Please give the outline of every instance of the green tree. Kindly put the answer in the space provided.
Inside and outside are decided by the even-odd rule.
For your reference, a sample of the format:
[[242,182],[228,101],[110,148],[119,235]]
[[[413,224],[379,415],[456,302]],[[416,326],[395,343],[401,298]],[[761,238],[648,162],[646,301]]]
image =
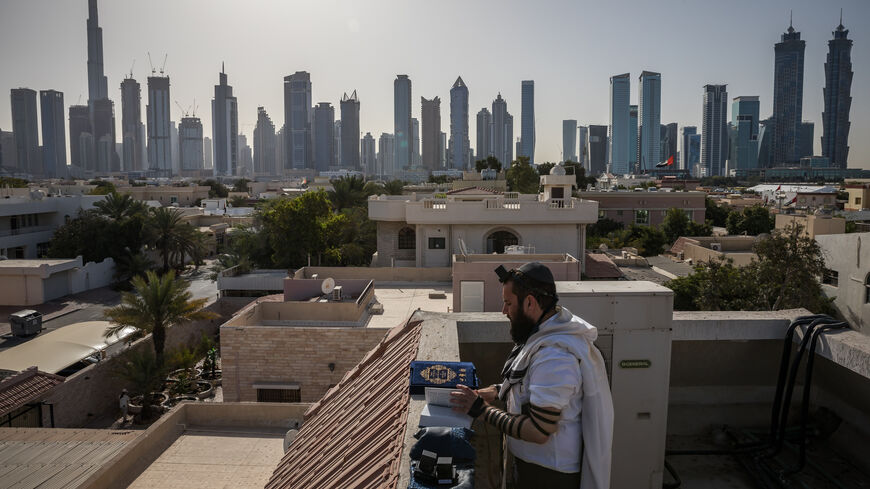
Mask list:
[[153,398],[152,392],[158,390],[168,370],[158,363],[155,354],[151,350],[143,349],[132,349],[124,353],[117,363],[113,373],[130,384],[132,396],[143,395],[142,410],[139,415],[140,420],[147,422],[151,420],[153,416],[152,410]]
[[108,195],[116,192],[115,186],[111,182],[103,181],[91,181],[90,184],[92,185],[96,185],[96,187],[90,190],[89,195]]
[[220,183],[213,179],[208,179],[206,180],[196,182],[200,185],[205,186],[210,186],[209,194],[208,192],[209,198],[224,198],[228,197],[229,189],[224,185]]
[[110,221],[101,216],[97,210],[80,211],[78,216],[63,225],[56,230],[49,243],[48,256],[52,258],[71,258],[81,255],[84,262],[99,262],[108,257],[116,256],[117,234],[117,227]]
[[233,207],[243,207],[247,206],[248,200],[248,199],[242,196],[235,196],[231,198],[230,198],[228,203]]
[[174,254],[181,254],[188,253],[193,251],[193,240],[197,238],[191,225],[183,221],[184,214],[178,209],[161,207],[152,209],[152,215],[148,222],[149,229],[154,234],[154,243],[163,260],[163,273],[169,272],[170,261]]
[[730,212],[726,221],[726,228],[729,234],[737,234],[758,235],[764,233],[768,233],[774,228],[775,222],[775,218],[766,207],[759,205],[744,208],[742,212],[734,211]]
[[684,210],[677,208],[670,208],[667,212],[663,221],[661,228],[667,237],[668,242],[672,243],[682,236],[710,236],[712,233],[712,228],[709,223],[699,224],[690,219]]
[[169,327],[197,320],[213,319],[218,315],[202,309],[207,299],[193,299],[188,289],[189,285],[184,279],[177,279],[173,270],[161,276],[149,270],[144,277],[140,276],[134,277],[131,282],[135,292],[123,292],[120,305],[104,310],[104,315],[112,323],[106,331],[107,338],[118,333],[127,327],[134,327],[137,332],[129,337],[129,342],[151,333],[157,367],[164,366],[164,355],[166,331]]
[[235,181],[233,187],[233,192],[248,192],[249,190],[248,184],[250,180],[243,178]]
[[495,156],[489,156],[485,159],[477,160],[475,163],[475,168],[477,172],[479,172],[485,169],[494,169],[498,172],[501,172],[502,168],[502,164]]
[[27,188],[28,184],[28,180],[18,178],[8,177],[0,177],[0,188],[10,187],[13,188]]
[[133,199],[131,195],[127,194],[119,194],[115,191],[106,195],[105,199],[94,203],[94,206],[101,215],[113,220],[118,221],[138,215],[147,212],[147,207],[143,202]]
[[402,195],[405,184],[405,182],[400,180],[391,180],[387,182],[383,185],[384,192],[388,195]]
[[720,206],[714,200],[709,197],[705,197],[705,219],[710,220],[713,226],[724,227],[726,226],[726,221],[729,214],[729,209],[725,206]]
[[522,194],[532,194],[537,193],[540,186],[538,171],[529,163],[529,157],[521,156],[511,164],[506,174],[506,178],[509,189],[514,192],[518,192]]
[[365,183],[363,188],[367,196],[376,195],[380,195],[385,193],[384,185],[378,183],[374,181],[369,181]]
[[804,307],[813,311],[829,312],[830,302],[823,294],[819,280],[825,269],[825,265],[821,250],[816,240],[803,233],[803,227],[794,221],[784,229],[774,231],[771,236],[756,243],[753,249],[759,258],[754,279],[759,287],[759,295],[766,309],[775,310]]
[[332,204],[325,191],[320,190],[306,193],[294,199],[277,199],[270,201],[264,206],[260,215],[264,231],[273,251],[272,259],[276,266],[284,268],[294,268],[306,265],[309,256],[316,258],[318,263],[325,257],[335,256],[339,251],[331,247],[327,235],[335,225],[336,215],[332,213]]
[[755,286],[751,281],[752,271],[744,267],[735,267],[731,259],[719,257],[713,260],[696,264],[691,275],[672,280],[664,284],[675,292],[674,305],[674,310],[707,310],[716,311],[739,310],[756,310],[760,309],[756,294],[752,293]]
[[348,208],[364,206],[368,196],[365,190],[365,181],[361,178],[354,175],[349,177],[342,177],[331,182],[333,189],[328,192],[329,198],[336,210],[340,210]]

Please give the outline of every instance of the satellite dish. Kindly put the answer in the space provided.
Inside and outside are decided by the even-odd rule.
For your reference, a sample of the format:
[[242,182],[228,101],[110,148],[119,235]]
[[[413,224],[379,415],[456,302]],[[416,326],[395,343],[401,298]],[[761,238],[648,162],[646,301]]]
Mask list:
[[323,294],[331,294],[335,288],[335,282],[333,278],[327,278],[322,281],[321,290]]

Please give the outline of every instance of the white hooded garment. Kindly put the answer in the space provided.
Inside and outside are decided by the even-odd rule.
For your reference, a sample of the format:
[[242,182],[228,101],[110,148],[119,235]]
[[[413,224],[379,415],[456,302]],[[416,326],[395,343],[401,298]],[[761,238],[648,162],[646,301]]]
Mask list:
[[[542,356],[547,352],[568,352],[579,361],[580,374],[582,381],[582,395],[580,403],[580,424],[582,436],[581,484],[580,489],[610,489],[611,454],[613,434],[614,411],[603,357],[593,343],[597,337],[597,329],[561,306],[557,313],[540,325],[539,330],[530,337],[510,366],[513,372],[526,371],[527,378],[530,365],[537,361],[534,355],[543,349]],[[516,388],[523,379],[505,380],[500,389],[499,398],[505,398],[506,391]],[[516,446],[526,443],[508,439]]]

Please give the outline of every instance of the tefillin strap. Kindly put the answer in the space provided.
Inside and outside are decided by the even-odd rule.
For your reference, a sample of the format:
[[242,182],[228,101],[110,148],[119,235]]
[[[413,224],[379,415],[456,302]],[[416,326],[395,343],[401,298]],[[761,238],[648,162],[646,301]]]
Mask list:
[[[503,394],[498,395],[500,400],[504,400],[514,384],[511,380],[516,381],[521,378],[525,377],[528,367],[521,370],[513,371],[511,367],[515,359],[523,349],[526,343],[524,342],[513,347],[509,356],[504,365],[501,375],[503,382],[508,382],[508,385]],[[557,303],[554,300],[541,314],[539,318],[529,335],[529,338],[539,331],[540,326],[548,312],[555,309]]]

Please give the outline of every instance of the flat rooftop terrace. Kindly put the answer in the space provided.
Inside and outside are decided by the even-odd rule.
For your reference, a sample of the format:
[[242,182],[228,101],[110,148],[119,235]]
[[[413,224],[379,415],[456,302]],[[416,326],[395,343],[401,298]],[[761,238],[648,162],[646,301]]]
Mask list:
[[133,489],[172,489],[215,488],[260,489],[265,486],[272,471],[283,455],[283,439],[286,429],[219,428],[204,426],[189,426],[128,488]]

